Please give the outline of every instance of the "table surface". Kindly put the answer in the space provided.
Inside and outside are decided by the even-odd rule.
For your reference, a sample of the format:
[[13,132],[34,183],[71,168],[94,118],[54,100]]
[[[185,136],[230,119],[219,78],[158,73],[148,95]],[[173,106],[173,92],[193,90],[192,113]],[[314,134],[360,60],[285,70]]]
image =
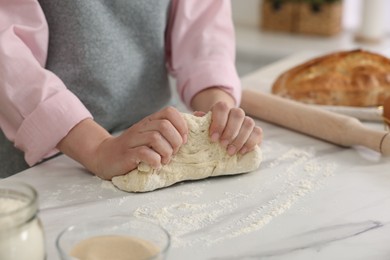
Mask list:
[[[240,175],[185,182],[163,189],[147,193],[128,193],[117,190],[110,182],[101,180],[85,171],[78,163],[62,155],[8,178],[28,182],[39,191],[40,215],[46,234],[48,260],[59,259],[55,247],[55,240],[59,232],[71,224],[112,215],[127,215],[160,223],[171,235],[173,241],[167,259],[358,259],[390,259],[390,160],[362,147],[344,148],[258,120],[257,124],[264,129],[264,140],[261,146],[264,158],[260,168],[253,172]],[[289,57],[243,78],[243,85],[256,88],[269,83],[283,70],[307,58],[311,54],[304,53]],[[379,123],[366,123],[370,127],[383,129],[383,125]]]

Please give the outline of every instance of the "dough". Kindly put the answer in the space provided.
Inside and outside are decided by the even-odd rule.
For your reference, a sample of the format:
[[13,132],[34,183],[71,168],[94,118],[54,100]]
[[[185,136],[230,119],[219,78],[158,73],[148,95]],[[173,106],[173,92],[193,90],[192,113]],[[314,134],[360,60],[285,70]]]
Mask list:
[[194,180],[207,178],[213,176],[237,174],[252,171],[258,168],[262,160],[261,151],[258,146],[252,151],[244,155],[239,154],[231,156],[227,154],[226,150],[218,143],[211,143],[209,137],[209,129],[211,118],[211,112],[202,117],[198,117],[188,114],[183,114],[183,116],[187,122],[189,129],[188,142],[183,145],[175,156],[171,160],[169,164],[165,165],[159,170],[154,170],[147,165],[142,163],[134,170],[125,175],[113,177],[112,181],[115,186],[122,190],[132,192],[145,192],[169,186],[175,183],[187,180]]

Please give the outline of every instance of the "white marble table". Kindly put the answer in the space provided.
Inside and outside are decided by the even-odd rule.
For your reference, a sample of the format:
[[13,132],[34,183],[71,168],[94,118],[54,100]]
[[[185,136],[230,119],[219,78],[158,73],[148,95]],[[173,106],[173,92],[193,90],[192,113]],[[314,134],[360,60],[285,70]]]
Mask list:
[[[257,171],[237,176],[221,177],[192,182],[186,182],[164,189],[148,193],[134,194],[116,190],[111,184],[87,173],[79,164],[64,156],[60,156],[9,178],[30,183],[38,190],[40,198],[40,215],[46,232],[48,260],[58,259],[55,247],[55,239],[59,232],[67,226],[82,221],[113,215],[125,215],[148,219],[159,223],[171,233],[172,241],[168,259],[355,259],[390,259],[390,159],[360,147],[347,149],[257,120],[257,124],[263,128],[265,136],[262,146],[264,161]],[[255,87],[269,83],[283,69],[306,58],[308,54],[301,54],[289,58],[254,73],[244,79],[244,85]],[[369,123],[371,127],[382,128],[381,123]]]

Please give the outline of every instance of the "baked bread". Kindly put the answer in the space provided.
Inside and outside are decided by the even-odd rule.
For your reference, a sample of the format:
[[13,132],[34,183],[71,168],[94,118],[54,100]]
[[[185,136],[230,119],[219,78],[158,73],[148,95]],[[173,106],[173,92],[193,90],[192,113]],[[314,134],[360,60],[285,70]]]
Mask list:
[[353,50],[334,53],[315,58],[295,67],[290,69],[279,76],[272,86],[272,93],[287,98],[310,104],[365,107],[382,105],[386,97],[390,97],[390,59],[375,53],[362,50]]

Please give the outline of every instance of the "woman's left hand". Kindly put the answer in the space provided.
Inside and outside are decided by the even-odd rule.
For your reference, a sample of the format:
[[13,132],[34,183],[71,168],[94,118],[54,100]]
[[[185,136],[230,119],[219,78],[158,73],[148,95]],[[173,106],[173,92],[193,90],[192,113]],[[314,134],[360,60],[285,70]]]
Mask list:
[[214,142],[220,142],[227,150],[228,154],[233,155],[237,153],[244,154],[254,149],[256,145],[260,144],[262,140],[262,129],[256,125],[253,119],[245,115],[245,113],[242,109],[235,106],[233,98],[224,91],[217,87],[213,87],[204,90],[198,93],[192,100],[192,108],[198,111],[193,114],[200,116],[208,111],[212,111],[212,121],[209,129],[211,141]]
[[212,118],[209,131],[211,140],[213,142],[220,142],[222,146],[226,148],[229,155],[233,155],[237,153],[244,154],[254,149],[256,145],[260,145],[262,138],[262,129],[256,125],[253,119],[245,115],[245,112],[240,108],[232,107],[234,108],[229,107],[225,102],[221,101],[211,107],[212,114]]

